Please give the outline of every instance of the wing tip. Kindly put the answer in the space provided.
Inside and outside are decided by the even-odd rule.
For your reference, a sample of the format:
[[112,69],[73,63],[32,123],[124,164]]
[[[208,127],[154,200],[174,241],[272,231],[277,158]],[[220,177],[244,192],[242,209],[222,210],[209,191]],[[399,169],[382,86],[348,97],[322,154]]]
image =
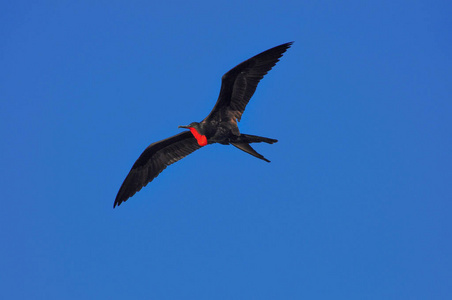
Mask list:
[[294,41],[289,41],[291,42],[287,42],[273,48],[279,48],[277,47],[285,48],[285,50],[289,48],[293,45]]
[[290,42],[285,43],[275,47],[276,48],[283,48],[283,51],[281,53],[281,57],[283,53],[293,45],[294,41],[290,41]]
[[114,202],[113,208],[117,207],[115,206],[120,206],[122,202],[126,201],[124,200],[118,200],[118,198],[116,198]]
[[[143,188],[141,187],[137,189],[132,193],[125,191],[122,190],[122,186],[114,202],[113,208],[116,208],[114,207],[119,206],[133,196]],[[143,187],[147,185],[149,183],[146,183]]]

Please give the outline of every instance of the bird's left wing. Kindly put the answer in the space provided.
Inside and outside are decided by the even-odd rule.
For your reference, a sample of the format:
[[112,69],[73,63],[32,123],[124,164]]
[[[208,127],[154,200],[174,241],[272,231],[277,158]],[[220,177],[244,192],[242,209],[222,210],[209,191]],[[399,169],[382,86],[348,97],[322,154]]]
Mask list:
[[193,135],[188,131],[185,131],[176,135],[161,141],[154,143],[147,147],[134,164],[119,190],[114,203],[114,207],[118,205],[118,206],[139,191],[156,177],[168,166],[183,158],[201,147],[197,142]]
[[285,51],[291,46],[293,42],[289,42],[272,48],[261,53],[241,63],[223,75],[219,97],[214,107],[210,113],[204,120],[208,120],[212,118],[222,109],[227,109],[231,114],[234,119],[240,120],[245,108],[255,91],[260,80],[272,69],[282,56]]

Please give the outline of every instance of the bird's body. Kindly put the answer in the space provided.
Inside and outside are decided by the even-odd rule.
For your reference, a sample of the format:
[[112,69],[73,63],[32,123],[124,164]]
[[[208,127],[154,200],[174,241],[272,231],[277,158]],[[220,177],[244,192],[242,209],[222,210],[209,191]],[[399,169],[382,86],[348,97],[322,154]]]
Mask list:
[[277,63],[284,52],[290,47],[292,43],[286,43],[263,52],[243,62],[224,74],[219,97],[214,107],[208,116],[200,122],[194,122],[186,126],[178,126],[190,130],[152,144],[145,149],[133,166],[123,183],[115,199],[114,206],[119,205],[132,196],[161,173],[166,167],[200,148],[209,144],[217,143],[225,145],[232,145],[256,157],[269,162],[265,157],[255,151],[249,144],[263,142],[273,144],[278,140],[240,133],[237,123],[240,119],[259,82],[268,71]]

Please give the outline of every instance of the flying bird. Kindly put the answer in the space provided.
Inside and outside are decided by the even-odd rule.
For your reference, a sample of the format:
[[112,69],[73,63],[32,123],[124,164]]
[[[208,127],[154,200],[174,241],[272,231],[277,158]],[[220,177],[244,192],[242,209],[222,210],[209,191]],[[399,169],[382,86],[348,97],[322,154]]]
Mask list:
[[161,173],[165,168],[204,146],[215,143],[226,145],[230,144],[247,153],[265,161],[271,162],[253,149],[249,144],[263,142],[271,144],[276,143],[275,139],[240,133],[237,123],[241,118],[246,106],[253,95],[260,81],[272,68],[279,60],[287,49],[294,43],[290,42],[275,47],[265,51],[241,63],[223,75],[219,97],[214,107],[208,116],[200,122],[193,122],[188,125],[178,127],[188,129],[188,130],[152,144],[147,147],[134,164],[118,191],[113,207],[118,206],[139,191]]

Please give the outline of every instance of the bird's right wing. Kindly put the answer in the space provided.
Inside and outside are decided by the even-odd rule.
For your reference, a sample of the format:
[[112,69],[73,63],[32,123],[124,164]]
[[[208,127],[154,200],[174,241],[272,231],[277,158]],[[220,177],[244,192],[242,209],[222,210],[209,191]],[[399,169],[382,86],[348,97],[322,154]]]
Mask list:
[[134,164],[119,190],[114,203],[114,207],[125,201],[139,191],[156,177],[168,166],[183,158],[201,147],[198,145],[197,141],[189,131],[185,131],[176,135],[161,141],[154,143],[147,147]]

